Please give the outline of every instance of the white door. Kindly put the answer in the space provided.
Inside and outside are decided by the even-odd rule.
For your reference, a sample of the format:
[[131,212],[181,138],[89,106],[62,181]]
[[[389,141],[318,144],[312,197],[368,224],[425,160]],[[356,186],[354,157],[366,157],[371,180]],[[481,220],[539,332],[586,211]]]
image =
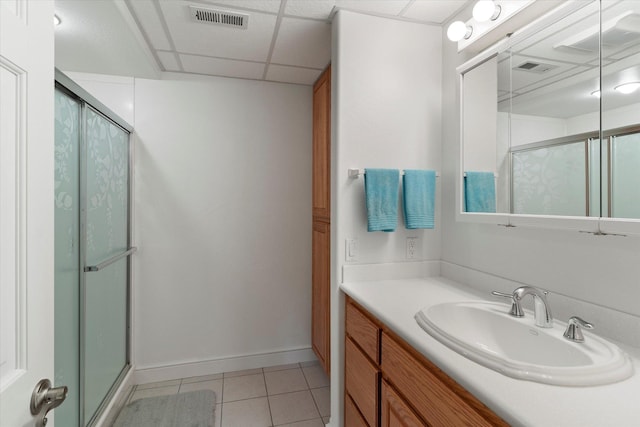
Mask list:
[[[54,377],[54,213],[53,209],[54,181],[54,59],[53,0],[0,0],[0,308],[0,426],[9,427],[34,426],[36,419],[30,412],[30,399],[35,386],[41,379]],[[53,425],[50,413],[48,427]]]

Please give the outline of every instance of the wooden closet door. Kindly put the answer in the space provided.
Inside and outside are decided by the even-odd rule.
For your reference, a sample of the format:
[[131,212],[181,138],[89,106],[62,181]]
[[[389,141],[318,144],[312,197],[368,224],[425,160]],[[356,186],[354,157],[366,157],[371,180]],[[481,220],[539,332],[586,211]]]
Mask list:
[[313,169],[312,202],[313,221],[312,242],[312,347],[325,371],[329,376],[330,366],[330,209],[331,131],[330,123],[331,107],[331,74],[329,66],[322,74],[314,86],[313,101]]
[[330,366],[330,345],[329,341],[330,335],[329,308],[330,303],[329,284],[329,262],[330,225],[323,222],[314,222],[313,227],[312,245],[313,249],[312,272],[312,347],[325,371],[329,374]]
[[313,105],[313,212],[314,220],[323,220],[330,223],[330,188],[331,152],[330,148],[331,138],[331,125],[330,121],[331,113],[331,70],[329,66],[319,78],[314,86]]

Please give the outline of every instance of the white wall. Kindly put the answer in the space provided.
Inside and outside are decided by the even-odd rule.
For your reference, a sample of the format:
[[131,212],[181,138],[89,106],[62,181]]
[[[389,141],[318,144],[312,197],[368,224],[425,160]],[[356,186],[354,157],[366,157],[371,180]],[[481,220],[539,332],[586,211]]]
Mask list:
[[[459,94],[457,83],[456,67],[469,59],[469,54],[457,54],[455,44],[445,39],[443,45],[443,168],[444,174],[442,186],[443,231],[442,256],[443,260],[524,283],[545,288],[552,291],[640,316],[640,287],[637,282],[640,275],[640,239],[636,237],[597,236],[571,231],[500,227],[493,225],[455,222],[455,202],[456,166],[459,161]],[[553,305],[553,295],[549,298]]]
[[[312,87],[222,78],[191,78],[174,75],[165,80],[135,79],[136,180],[136,244],[140,248],[135,257],[134,324],[135,363],[138,369],[188,364],[212,367],[208,362],[223,358],[310,348],[311,266],[311,185]],[[196,369],[190,371],[193,375],[205,373]]]
[[332,324],[331,425],[341,425],[342,416],[343,316],[343,300],[338,288],[342,275],[342,267],[345,263],[345,238],[356,238],[359,243],[359,254],[354,263],[384,263],[406,261],[406,236],[417,236],[421,239],[420,253],[416,261],[440,259],[440,186],[438,182],[436,200],[436,224],[433,230],[405,230],[400,208],[397,230],[393,233],[367,232],[363,177],[351,180],[347,175],[348,168],[441,169],[441,28],[387,19],[340,10],[333,22],[332,77],[332,237]]

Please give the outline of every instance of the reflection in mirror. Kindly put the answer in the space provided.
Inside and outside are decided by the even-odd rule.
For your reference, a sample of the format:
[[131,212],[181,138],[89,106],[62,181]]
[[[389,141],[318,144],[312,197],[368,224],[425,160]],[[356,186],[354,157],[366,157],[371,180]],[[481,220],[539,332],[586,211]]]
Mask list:
[[[504,160],[504,149],[499,148],[500,140],[497,136],[497,111],[495,107],[496,103],[497,84],[496,69],[497,59],[494,57],[479,65],[465,74],[463,80],[463,131],[464,137],[463,151],[464,189],[463,210],[467,212],[483,212],[487,213],[506,212],[502,197],[496,197],[496,179],[500,165]],[[503,202],[497,207],[497,201]]]
[[640,198],[638,194],[640,181],[640,1],[603,0],[602,5],[602,113],[603,145],[602,149],[603,167],[608,172],[603,178],[608,197],[603,196],[603,215],[619,218],[640,218]]
[[640,42],[640,0],[590,0],[576,3],[570,13],[556,14],[527,35],[504,43],[504,48],[491,58],[463,72],[462,78],[463,140],[463,172],[482,171],[495,173],[496,212],[517,214],[640,218],[640,198],[636,196],[640,181]]
[[599,88],[599,68],[600,64],[598,40],[599,6],[597,1],[585,2],[585,6],[511,47],[511,64],[499,64],[500,73],[510,82],[511,90],[498,104],[498,111],[510,115],[507,121],[511,158],[511,193],[510,212],[521,214],[565,215],[574,216],[600,216],[599,200],[600,196],[599,143],[599,100],[596,95]]

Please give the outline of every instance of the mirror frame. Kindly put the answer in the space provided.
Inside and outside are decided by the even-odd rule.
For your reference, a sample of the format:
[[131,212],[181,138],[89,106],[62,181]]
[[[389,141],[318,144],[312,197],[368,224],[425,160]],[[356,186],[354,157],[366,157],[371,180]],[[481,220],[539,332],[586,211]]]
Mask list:
[[463,175],[464,165],[464,74],[509,48],[546,27],[549,21],[555,22],[590,4],[579,0],[570,0],[539,17],[531,17],[535,20],[477,55],[456,68],[458,76],[458,87],[460,91],[459,106],[459,157],[456,172],[456,221],[461,222],[489,224],[508,227],[523,227],[572,230],[600,235],[640,235],[640,219],[599,217],[538,215],[503,213],[470,213],[462,211],[464,194],[463,190],[464,182]]

